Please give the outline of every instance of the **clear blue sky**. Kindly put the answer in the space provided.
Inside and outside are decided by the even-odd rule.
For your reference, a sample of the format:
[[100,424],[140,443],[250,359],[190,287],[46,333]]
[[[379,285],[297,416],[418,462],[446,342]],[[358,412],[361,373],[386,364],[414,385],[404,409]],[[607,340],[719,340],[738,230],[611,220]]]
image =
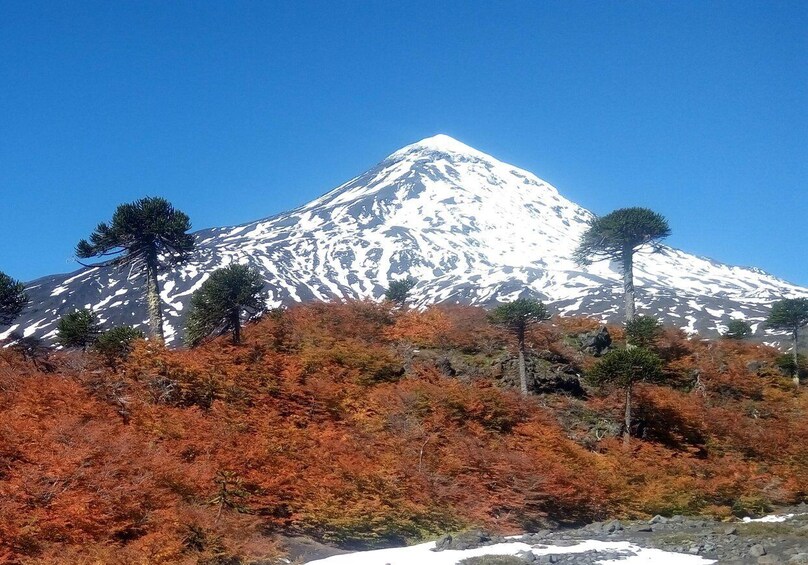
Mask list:
[[164,195],[191,216],[195,228],[235,224],[268,216],[306,202],[358,174],[403,145],[442,132],[545,178],[571,199],[599,214],[630,205],[648,206],[667,216],[674,231],[670,244],[727,263],[758,266],[792,282],[808,285],[808,1],[632,1],[184,2],[36,2],[8,0],[0,3],[0,186],[4,235],[0,241],[0,270],[24,280],[77,268],[71,259],[75,243],[122,203],[147,195]]

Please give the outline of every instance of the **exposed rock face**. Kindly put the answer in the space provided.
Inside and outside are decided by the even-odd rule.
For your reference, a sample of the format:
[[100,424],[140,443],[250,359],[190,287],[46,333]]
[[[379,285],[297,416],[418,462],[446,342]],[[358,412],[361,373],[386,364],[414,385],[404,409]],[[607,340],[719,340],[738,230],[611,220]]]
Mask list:
[[582,346],[582,350],[589,354],[596,356],[600,356],[608,352],[612,342],[612,339],[606,326],[602,326],[599,330],[593,332],[589,332],[581,336]]
[[[528,384],[528,388],[531,392],[539,394],[546,393],[562,393],[580,397],[586,395],[580,381],[581,376],[574,366],[565,359],[547,351],[535,353],[529,353],[526,357],[526,368]],[[502,364],[502,381],[514,386],[518,386],[518,359],[509,357]]]
[[[423,363],[431,364],[444,375],[461,379],[470,380],[479,378],[496,381],[502,386],[519,388],[518,358],[510,353],[503,351],[491,353],[464,353],[457,350],[433,350],[425,349],[418,352],[413,359]],[[529,391],[536,394],[568,394],[578,397],[586,396],[580,381],[581,375],[577,368],[562,356],[548,351],[529,351],[526,356],[526,369]]]

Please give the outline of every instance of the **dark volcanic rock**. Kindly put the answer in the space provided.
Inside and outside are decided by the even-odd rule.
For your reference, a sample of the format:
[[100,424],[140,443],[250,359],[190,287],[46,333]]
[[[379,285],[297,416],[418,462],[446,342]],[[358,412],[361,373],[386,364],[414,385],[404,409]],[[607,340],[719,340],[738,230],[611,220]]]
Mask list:
[[532,545],[537,553],[533,562],[523,557],[523,562],[550,563],[572,563],[582,565],[593,565],[608,559],[622,559],[629,555],[619,552],[605,552],[563,553],[539,555],[539,548],[550,546],[570,546],[585,540],[598,540],[607,542],[626,541],[642,548],[656,548],[666,551],[699,556],[713,560],[720,564],[808,563],[808,507],[798,507],[783,509],[781,513],[795,515],[784,522],[742,522],[722,523],[709,518],[677,516],[668,518],[659,516],[643,521],[620,521],[614,520],[590,524],[579,528],[548,531],[522,536],[519,541]]
[[606,326],[602,326],[599,330],[585,333],[580,335],[579,339],[582,345],[582,350],[589,354],[596,356],[600,356],[608,352],[612,343],[612,339]]
[[[576,368],[560,356],[552,355],[552,361],[545,358],[549,352],[534,353],[530,352],[526,356],[526,369],[529,391],[538,394],[567,394],[578,397],[582,397],[586,394],[580,382],[580,375]],[[502,382],[512,386],[518,386],[518,359],[514,357],[509,357],[502,362]]]
[[290,560],[294,562],[306,562],[351,552],[326,545],[306,537],[300,536],[280,536],[281,544]]
[[[808,506],[780,510],[782,514],[792,514],[790,518],[782,522],[720,522],[710,518],[678,516],[668,517],[656,516],[650,520],[634,521],[613,520],[595,523],[577,528],[546,530],[507,539],[478,530],[445,535],[437,541],[433,551],[473,549],[506,542],[517,541],[527,544],[530,548],[509,556],[487,555],[468,558],[460,562],[466,565],[516,565],[520,563],[553,563],[579,565],[592,565],[612,560],[620,561],[636,554],[637,548],[656,548],[664,551],[696,556],[722,564],[740,565],[785,564],[808,564]],[[559,549],[554,553],[552,547],[568,548],[586,540],[597,540],[608,543],[629,542],[634,548],[603,548],[575,553]]]
[[479,530],[473,530],[454,534],[448,534],[440,538],[437,542],[433,551],[456,550],[465,550],[505,542],[504,538]]

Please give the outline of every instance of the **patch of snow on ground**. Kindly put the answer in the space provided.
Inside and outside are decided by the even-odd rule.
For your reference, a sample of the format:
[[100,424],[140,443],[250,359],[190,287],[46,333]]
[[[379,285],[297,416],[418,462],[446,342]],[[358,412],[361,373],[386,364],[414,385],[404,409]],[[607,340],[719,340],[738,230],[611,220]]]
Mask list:
[[53,289],[50,296],[52,297],[57,296],[68,290],[68,286],[64,285],[60,285]]
[[19,323],[11,326],[4,331],[0,331],[0,340],[5,339],[19,327]]
[[794,517],[796,515],[792,513],[792,514],[773,515],[769,515],[759,518],[755,518],[745,517],[742,519],[744,523],[758,522],[765,523],[777,523],[784,522]]
[[28,337],[34,334],[39,327],[44,326],[48,324],[48,318],[43,318],[25,328],[23,332],[23,337]]
[[448,550],[436,552],[430,550],[435,546],[435,542],[406,547],[361,552],[335,556],[308,562],[308,565],[408,565],[416,563],[420,565],[456,565],[463,559],[486,555],[515,555],[529,551],[538,556],[554,554],[615,551],[624,552],[627,557],[616,560],[604,560],[599,562],[605,565],[617,564],[624,565],[637,565],[651,563],[658,565],[694,565],[715,563],[715,561],[696,556],[639,547],[629,542],[608,542],[593,540],[587,540],[571,546],[561,546],[531,545],[521,542],[502,543],[468,550]]

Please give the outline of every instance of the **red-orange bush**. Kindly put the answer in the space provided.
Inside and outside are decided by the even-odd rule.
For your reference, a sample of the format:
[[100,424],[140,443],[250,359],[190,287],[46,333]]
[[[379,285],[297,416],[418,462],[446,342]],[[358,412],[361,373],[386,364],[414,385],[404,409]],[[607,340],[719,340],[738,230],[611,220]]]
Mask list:
[[[0,561],[179,563],[226,556],[261,557],[278,553],[268,532],[299,532],[329,541],[359,545],[400,542],[472,525],[508,532],[537,527],[549,521],[574,522],[613,515],[634,516],[668,512],[738,513],[805,499],[808,482],[808,443],[793,439],[808,435],[808,394],[794,389],[773,367],[774,351],[756,345],[692,340],[670,331],[661,342],[675,387],[643,386],[637,389],[638,418],[643,435],[627,450],[596,426],[620,418],[620,396],[523,398],[485,378],[446,378],[424,357],[411,356],[413,348],[456,349],[477,359],[496,358],[509,343],[507,336],[487,323],[483,310],[465,307],[434,308],[421,312],[394,312],[382,305],[363,302],[295,307],[248,326],[241,346],[219,339],[194,350],[170,350],[141,342],[116,372],[87,357],[53,356],[54,373],[45,373],[10,350],[0,351]],[[584,357],[566,337],[596,328],[597,323],[559,320],[542,325],[530,336],[534,347]]]

